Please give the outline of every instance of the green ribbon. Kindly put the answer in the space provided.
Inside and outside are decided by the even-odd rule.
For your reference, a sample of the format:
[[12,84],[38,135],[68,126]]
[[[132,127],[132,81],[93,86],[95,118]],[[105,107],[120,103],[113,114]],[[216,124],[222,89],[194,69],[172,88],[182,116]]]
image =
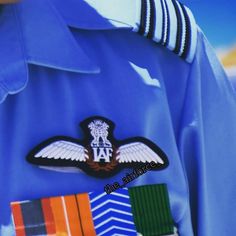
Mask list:
[[157,185],[149,185],[133,187],[129,188],[129,192],[132,208],[132,212],[134,217],[134,221],[138,232],[145,236],[156,236],[171,235],[175,235],[174,221],[173,221],[171,213],[168,192],[166,184],[159,184]]

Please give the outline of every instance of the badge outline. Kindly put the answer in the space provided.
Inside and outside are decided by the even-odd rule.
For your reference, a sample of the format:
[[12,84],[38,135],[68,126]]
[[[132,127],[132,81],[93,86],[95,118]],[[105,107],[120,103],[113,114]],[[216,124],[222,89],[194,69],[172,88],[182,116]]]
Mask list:
[[120,172],[123,169],[127,168],[132,169],[139,168],[148,163],[149,162],[141,162],[121,163],[118,162],[118,166],[111,171],[98,173],[89,168],[86,162],[77,161],[73,160],[57,159],[56,163],[52,163],[52,159],[40,158],[36,158],[35,155],[43,149],[54,142],[59,141],[66,141],[70,142],[86,147],[90,143],[91,139],[91,135],[89,131],[88,124],[95,120],[101,120],[106,122],[109,126],[109,130],[107,138],[113,144],[114,144],[117,149],[122,146],[134,142],[140,142],[146,145],[159,156],[160,156],[164,163],[162,164],[156,163],[157,167],[151,170],[154,171],[159,171],[164,169],[168,167],[169,163],[167,156],[161,148],[156,144],[150,140],[146,138],[140,136],[132,137],[121,140],[116,139],[113,134],[116,126],[112,121],[104,117],[100,116],[92,116],[79,123],[84,135],[83,135],[82,139],[77,139],[72,137],[60,135],[49,138],[43,141],[37,145],[30,151],[26,157],[26,160],[30,163],[35,165],[53,167],[74,167],[78,168],[88,175],[91,176],[101,178],[108,178],[113,176]]

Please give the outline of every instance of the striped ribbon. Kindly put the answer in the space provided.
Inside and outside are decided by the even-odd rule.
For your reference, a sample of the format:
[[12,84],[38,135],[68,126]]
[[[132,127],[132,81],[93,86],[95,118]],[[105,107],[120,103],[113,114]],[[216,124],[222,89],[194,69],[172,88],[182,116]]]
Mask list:
[[48,198],[44,198],[40,200],[27,201],[21,202],[15,202],[11,204],[13,216],[14,223],[16,232],[16,236],[50,235],[67,236],[95,236],[96,234],[93,223],[90,205],[89,198],[88,194],[78,194],[76,195],[72,195]]
[[44,198],[37,200],[17,202],[11,203],[12,213],[16,232],[16,236],[37,236],[41,235],[50,236],[54,235],[59,236],[110,236],[114,235],[133,236],[141,235],[146,236],[176,235],[173,221],[171,215],[167,188],[164,183],[159,185],[148,185],[136,187],[120,189],[108,195],[104,192],[95,192],[55,197],[48,198]]

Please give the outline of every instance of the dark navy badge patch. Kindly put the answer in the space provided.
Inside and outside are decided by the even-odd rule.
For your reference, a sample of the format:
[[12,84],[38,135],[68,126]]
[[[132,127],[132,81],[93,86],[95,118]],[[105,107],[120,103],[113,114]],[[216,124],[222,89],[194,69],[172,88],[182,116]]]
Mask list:
[[115,126],[113,122],[103,117],[95,116],[87,119],[80,124],[83,130],[85,135],[83,140],[76,139],[71,137],[61,136],[53,137],[43,142],[37,146],[28,154],[27,159],[30,163],[51,169],[51,168],[70,169],[69,167],[76,167],[82,170],[89,175],[102,178],[109,177],[114,175],[124,168],[138,168],[148,163],[155,163],[155,168],[151,170],[160,170],[166,168],[168,165],[168,159],[164,152],[155,144],[146,138],[140,137],[135,137],[122,140],[116,140],[113,136],[113,132]]

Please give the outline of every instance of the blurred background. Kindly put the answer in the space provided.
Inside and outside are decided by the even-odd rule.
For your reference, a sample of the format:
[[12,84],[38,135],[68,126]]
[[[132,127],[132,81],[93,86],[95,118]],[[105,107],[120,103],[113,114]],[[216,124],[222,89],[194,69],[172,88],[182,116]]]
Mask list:
[[192,10],[198,24],[200,26],[210,42],[215,49],[217,54],[224,66],[229,77],[235,86],[236,84],[236,0],[179,0],[186,5]]

